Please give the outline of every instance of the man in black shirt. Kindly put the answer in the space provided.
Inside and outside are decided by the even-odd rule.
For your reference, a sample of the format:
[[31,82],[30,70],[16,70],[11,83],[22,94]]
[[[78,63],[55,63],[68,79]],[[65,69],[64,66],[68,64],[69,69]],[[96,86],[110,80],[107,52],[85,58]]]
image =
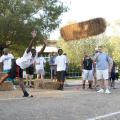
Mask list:
[[85,55],[85,56],[82,62],[82,71],[83,85],[83,89],[85,89],[85,83],[87,79],[88,81],[90,90],[91,88],[92,90],[93,76],[93,61],[90,57],[89,55]]

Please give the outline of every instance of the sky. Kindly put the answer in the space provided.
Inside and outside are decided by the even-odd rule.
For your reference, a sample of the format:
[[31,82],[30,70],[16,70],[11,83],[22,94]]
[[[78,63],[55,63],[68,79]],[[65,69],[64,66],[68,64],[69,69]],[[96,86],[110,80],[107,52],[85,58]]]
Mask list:
[[120,19],[120,13],[119,15],[120,9],[120,0],[61,0],[64,4],[64,5],[68,6],[69,10],[61,16],[62,21],[59,28],[55,30],[55,31],[51,33],[50,39],[58,39],[59,35],[60,37],[59,30],[60,28],[66,25],[71,22],[79,22],[88,20],[94,18],[101,17],[105,18],[107,22],[112,23],[116,20]]

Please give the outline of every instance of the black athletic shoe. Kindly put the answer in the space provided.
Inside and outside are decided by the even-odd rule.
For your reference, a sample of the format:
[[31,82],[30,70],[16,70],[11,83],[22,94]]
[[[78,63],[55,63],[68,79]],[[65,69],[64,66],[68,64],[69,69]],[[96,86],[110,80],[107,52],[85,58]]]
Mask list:
[[60,85],[58,89],[56,90],[63,90],[63,88],[64,90],[63,85]]
[[85,84],[83,84],[82,87],[82,89],[85,89]]
[[25,91],[23,97],[28,97],[29,95],[27,91]]
[[61,90],[61,87],[58,87],[57,90]]

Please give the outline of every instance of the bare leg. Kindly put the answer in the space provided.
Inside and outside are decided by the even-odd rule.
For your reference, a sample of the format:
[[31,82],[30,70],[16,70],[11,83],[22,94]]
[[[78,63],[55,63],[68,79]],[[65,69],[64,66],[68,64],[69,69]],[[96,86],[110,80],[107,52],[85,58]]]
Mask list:
[[92,85],[93,81],[91,80],[88,81],[89,85],[89,88],[92,89]]
[[19,82],[20,88],[22,89],[23,93],[26,91],[23,79],[21,78],[20,77]]
[[26,74],[26,86],[30,85],[29,84],[29,80],[28,82],[29,76],[30,75]]
[[63,85],[64,87],[64,81],[62,80],[59,81],[59,86],[58,90],[63,90],[64,89]]
[[100,82],[100,88],[103,89],[104,89],[104,80],[99,80]]
[[115,84],[115,80],[112,81],[113,87],[113,89],[116,89]]
[[43,89],[44,87],[44,75],[41,74],[41,81],[40,79],[42,86]]
[[32,81],[33,75],[29,75],[29,86],[32,87]]
[[53,80],[53,70],[51,68],[51,80]]
[[[19,80],[20,89],[21,88],[24,95],[22,96],[24,97],[28,97],[29,95],[30,94],[26,91],[23,79],[21,77]],[[33,97],[32,94],[31,97]]]
[[105,88],[108,89],[109,89],[109,80],[105,80]]
[[83,84],[82,88],[85,89],[85,84],[86,80],[83,80]]
[[96,75],[94,75],[94,83],[95,89],[97,86],[97,82]]
[[0,84],[1,84],[10,76],[8,74],[4,74],[0,79]]
[[37,82],[38,80],[37,84],[39,85],[35,85],[39,88],[40,86],[40,79],[39,81],[40,77],[40,74],[37,74]]

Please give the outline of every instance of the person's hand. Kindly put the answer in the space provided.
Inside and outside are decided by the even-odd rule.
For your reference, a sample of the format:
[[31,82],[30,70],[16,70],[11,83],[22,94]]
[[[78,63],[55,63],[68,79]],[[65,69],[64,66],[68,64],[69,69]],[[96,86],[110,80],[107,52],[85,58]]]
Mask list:
[[35,30],[34,29],[31,33],[32,37],[35,38],[37,34],[37,31]]

